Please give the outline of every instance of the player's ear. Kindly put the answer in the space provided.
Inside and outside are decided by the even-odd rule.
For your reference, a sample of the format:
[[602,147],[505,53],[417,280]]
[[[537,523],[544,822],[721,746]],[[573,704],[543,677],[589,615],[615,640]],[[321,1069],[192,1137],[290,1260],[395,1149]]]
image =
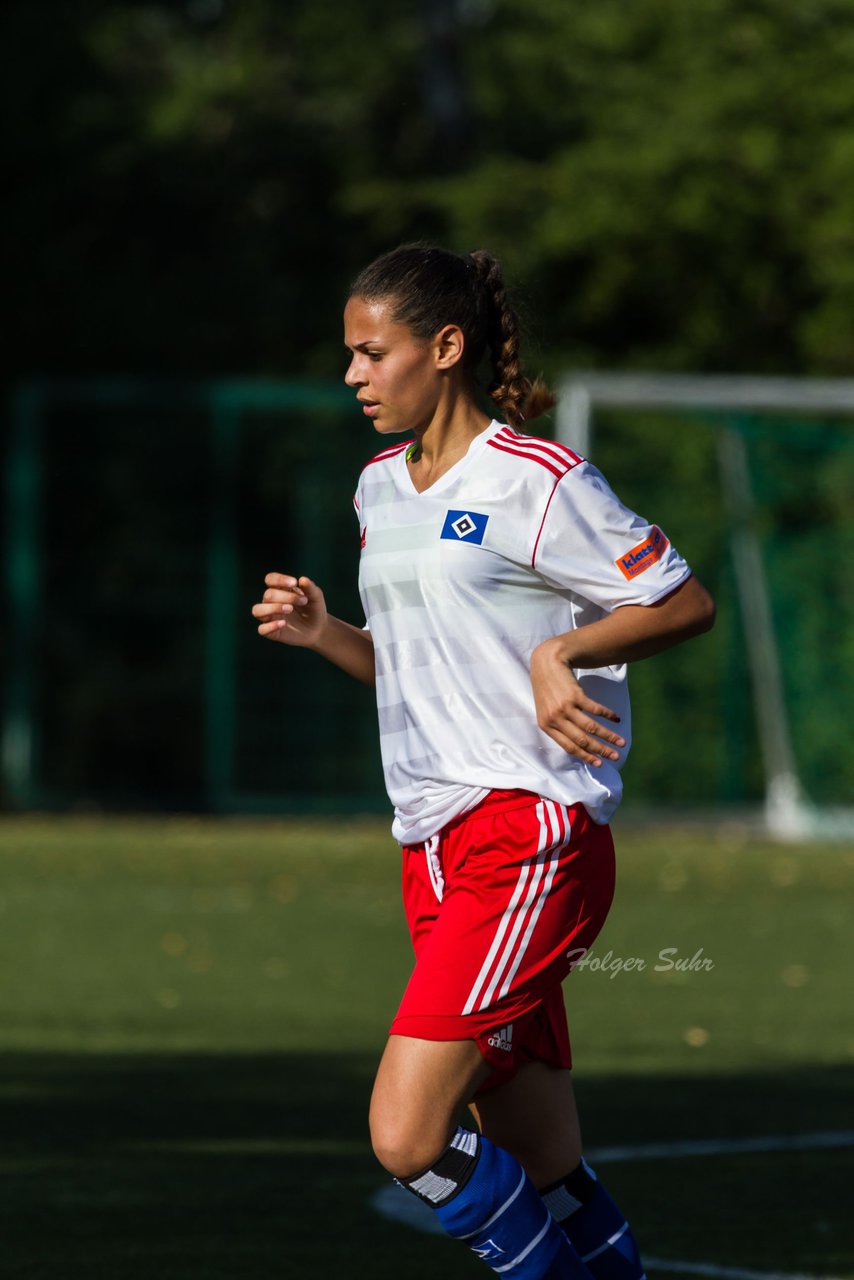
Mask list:
[[440,369],[448,369],[459,363],[464,353],[465,341],[463,332],[458,325],[449,324],[445,326],[434,335],[433,346],[436,367]]

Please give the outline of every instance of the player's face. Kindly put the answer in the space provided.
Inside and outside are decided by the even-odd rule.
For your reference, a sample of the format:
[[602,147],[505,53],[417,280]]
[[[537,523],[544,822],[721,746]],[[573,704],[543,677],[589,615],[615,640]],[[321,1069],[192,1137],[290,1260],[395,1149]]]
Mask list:
[[389,433],[415,430],[426,427],[435,412],[439,397],[442,378],[437,362],[435,342],[415,338],[408,327],[391,319],[389,303],[371,302],[353,296],[347,303],[344,313],[345,345],[351,353],[350,365],[345,375],[345,382],[356,391],[359,401],[378,432]]

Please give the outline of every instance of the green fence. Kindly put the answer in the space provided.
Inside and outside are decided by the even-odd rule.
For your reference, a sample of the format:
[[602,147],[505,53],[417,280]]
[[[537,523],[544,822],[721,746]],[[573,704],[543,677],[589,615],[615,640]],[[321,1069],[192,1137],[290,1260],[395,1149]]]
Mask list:
[[599,410],[593,456],[627,503],[662,525],[715,596],[719,611],[714,633],[632,669],[633,705],[639,719],[639,746],[627,763],[626,793],[648,803],[741,805],[763,799],[763,765],[743,600],[739,601],[734,560],[735,512],[723,481],[719,454],[734,435],[741,444],[753,503],[752,524],[769,599],[775,651],[754,660],[779,663],[786,728],[806,800],[819,807],[850,806],[854,758],[850,672],[854,669],[854,593],[847,567],[854,556],[854,522],[851,517],[854,488],[854,423],[844,419],[797,418],[778,413]]
[[[358,623],[358,527],[350,502],[360,467],[379,447],[343,386],[225,381],[199,384],[69,381],[32,383],[15,395],[7,420],[4,557],[6,584],[2,797],[6,807],[119,806],[230,811],[352,812],[385,810],[372,693],[313,656],[259,640],[249,611],[270,568],[309,574],[323,585],[332,610]],[[852,526],[849,514],[854,462],[850,425],[754,418],[726,421],[610,411],[597,420],[594,457],[625,501],[662,526],[719,600],[719,623],[711,635],[635,667],[632,676],[636,747],[627,767],[627,796],[658,807],[750,803],[762,799],[762,780],[741,617],[736,600],[726,507],[716,457],[717,428],[739,429],[747,442],[799,768],[810,799],[823,804],[845,803],[853,764],[846,684],[852,665]]]
[[7,452],[5,553],[7,605],[3,774],[6,804],[20,807],[95,804],[247,810],[356,811],[385,808],[371,693],[318,659],[259,639],[250,612],[269,568],[309,573],[324,585],[332,609],[357,619],[358,525],[350,502],[360,466],[376,449],[343,386],[226,381],[199,385],[104,382],[39,383],[20,390],[12,406]]

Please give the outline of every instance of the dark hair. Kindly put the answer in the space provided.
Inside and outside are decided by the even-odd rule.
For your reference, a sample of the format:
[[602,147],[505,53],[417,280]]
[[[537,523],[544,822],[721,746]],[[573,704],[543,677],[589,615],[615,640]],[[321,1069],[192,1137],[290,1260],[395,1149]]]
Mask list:
[[532,382],[524,373],[519,355],[520,331],[518,318],[507,298],[499,259],[482,249],[463,256],[424,243],[402,245],[376,259],[357,276],[351,285],[350,296],[372,301],[390,300],[394,322],[406,324],[416,338],[429,339],[446,324],[457,324],[465,336],[464,366],[474,373],[488,350],[493,376],[486,389],[511,425],[518,426],[549,411],[557,399],[539,377]]

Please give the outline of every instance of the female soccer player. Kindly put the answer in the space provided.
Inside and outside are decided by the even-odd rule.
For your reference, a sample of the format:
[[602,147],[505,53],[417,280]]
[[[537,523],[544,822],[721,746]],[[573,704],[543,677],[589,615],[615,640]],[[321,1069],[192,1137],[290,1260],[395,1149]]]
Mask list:
[[[565,447],[519,431],[554,399],[521,371],[517,319],[506,298],[499,261],[482,250],[463,257],[435,247],[411,245],[392,250],[356,278],[343,317],[350,362],[345,380],[380,435],[408,434],[379,453],[361,474],[355,501],[361,536],[360,590],[368,626],[360,629],[328,614],[321,588],[308,577],[271,573],[254,613],[261,636],[314,650],[376,690],[386,784],[395,810],[393,832],[403,848],[403,899],[417,959],[378,1070],[369,1116],[374,1150],[387,1171],[434,1210],[446,1230],[510,1280],[640,1280],[642,1265],[629,1226],[582,1156],[561,982],[601,929],[613,895],[613,848],[607,824],[621,796],[620,770],[631,741],[625,666],[710,628],[715,606],[661,530],[621,505],[598,470]],[[493,420],[480,407],[477,370],[487,360],[492,368],[488,391],[507,423]],[[468,1105],[480,1131],[459,1125]]]

